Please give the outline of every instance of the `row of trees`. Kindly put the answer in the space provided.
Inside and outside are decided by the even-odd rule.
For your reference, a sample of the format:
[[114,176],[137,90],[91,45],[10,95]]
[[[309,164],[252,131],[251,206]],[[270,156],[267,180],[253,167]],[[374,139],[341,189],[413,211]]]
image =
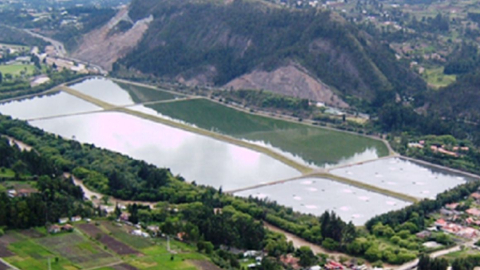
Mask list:
[[0,167],[14,170],[16,175],[17,180],[23,175],[36,175],[29,179],[34,182],[36,190],[30,195],[10,198],[5,192],[0,192],[0,227],[4,227],[14,229],[22,229],[37,226],[42,226],[48,223],[56,223],[60,217],[70,217],[74,215],[80,215],[84,217],[88,217],[94,215],[94,210],[91,204],[83,202],[83,191],[72,182],[59,177],[54,176],[59,175],[57,170],[44,158],[33,151],[25,151],[21,152],[16,146],[10,146],[6,139],[0,138]]

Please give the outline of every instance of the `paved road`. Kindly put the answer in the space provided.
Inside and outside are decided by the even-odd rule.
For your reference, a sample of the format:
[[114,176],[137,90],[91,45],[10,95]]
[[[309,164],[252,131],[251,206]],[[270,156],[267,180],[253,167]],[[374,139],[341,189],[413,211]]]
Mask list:
[[57,55],[60,57],[66,57],[67,55],[67,53],[64,46],[62,42],[58,41],[53,39],[39,34],[27,29],[23,29],[25,32],[35,37],[42,39],[47,42],[51,43],[54,47]]
[[73,58],[68,55],[68,53],[65,48],[63,43],[57,40],[55,40],[51,38],[34,32],[28,29],[23,29],[25,32],[33,36],[44,40],[50,43],[54,46],[56,53],[56,55],[60,58],[71,61],[83,64],[94,68],[98,70],[99,73],[103,75],[107,75],[108,71],[105,70],[101,67],[97,65],[87,62],[84,61],[80,59]]

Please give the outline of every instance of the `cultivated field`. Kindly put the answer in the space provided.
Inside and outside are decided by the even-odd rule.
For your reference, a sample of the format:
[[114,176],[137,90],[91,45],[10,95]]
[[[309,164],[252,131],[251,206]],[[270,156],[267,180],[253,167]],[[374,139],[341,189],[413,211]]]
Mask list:
[[[171,249],[176,252],[172,261],[172,255],[166,248],[166,240],[157,238],[155,239],[133,236],[128,233],[135,228],[121,224],[115,225],[108,221],[99,221],[98,225],[88,224],[75,224],[76,230],[70,233],[64,232],[54,235],[47,234],[45,228],[37,228],[19,231],[7,231],[5,235],[0,238],[0,256],[9,263],[20,269],[39,270],[48,269],[48,262],[50,258],[51,269],[58,270],[96,269],[101,270],[155,270],[159,269],[174,270],[216,269],[205,256],[196,252],[195,247],[176,241],[171,240]],[[0,263],[0,270],[8,270],[7,266]]]
[[79,233],[70,233],[68,234],[63,234],[55,237],[51,237],[44,239],[38,239],[37,243],[56,253],[72,262],[74,264],[84,268],[88,268],[99,265],[105,265],[119,261],[119,259],[107,252],[103,250],[98,246],[88,240]]
[[123,255],[138,254],[138,252],[132,248],[121,242],[106,234],[96,226],[92,224],[82,224],[77,227],[80,229],[91,237],[93,237],[103,244],[108,248],[112,250],[119,255]]

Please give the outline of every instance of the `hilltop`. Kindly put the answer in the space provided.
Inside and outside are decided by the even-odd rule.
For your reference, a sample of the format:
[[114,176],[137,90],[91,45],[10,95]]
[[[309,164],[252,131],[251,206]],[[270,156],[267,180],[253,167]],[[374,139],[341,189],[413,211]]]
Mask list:
[[207,1],[133,0],[128,11],[128,20],[117,22],[120,26],[112,36],[120,36],[129,32],[140,22],[144,22],[146,18],[154,18],[144,29],[136,46],[118,50],[121,58],[113,65],[113,72],[125,68],[191,85],[211,85],[236,89],[243,88],[268,90],[283,94],[320,101],[330,105],[338,106],[382,104],[385,100],[392,100],[397,94],[401,96],[412,96],[426,89],[425,83],[405,65],[397,61],[394,54],[386,44],[382,44],[333,12],[316,10],[295,10],[280,8],[268,3],[257,1]]

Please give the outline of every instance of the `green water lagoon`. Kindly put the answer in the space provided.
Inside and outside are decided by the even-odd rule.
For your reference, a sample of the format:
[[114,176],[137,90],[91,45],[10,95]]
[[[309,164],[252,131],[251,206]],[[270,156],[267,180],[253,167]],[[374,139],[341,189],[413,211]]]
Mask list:
[[[363,136],[286,121],[255,115],[230,108],[206,99],[194,99],[168,103],[150,104],[144,106],[142,111],[159,114],[166,117],[178,120],[202,128],[237,138],[254,142],[277,150],[288,156],[298,159],[309,165],[321,167],[328,167],[336,165],[347,164],[369,160],[388,155],[388,149],[382,141],[376,140]],[[151,109],[145,111],[145,107]]]

